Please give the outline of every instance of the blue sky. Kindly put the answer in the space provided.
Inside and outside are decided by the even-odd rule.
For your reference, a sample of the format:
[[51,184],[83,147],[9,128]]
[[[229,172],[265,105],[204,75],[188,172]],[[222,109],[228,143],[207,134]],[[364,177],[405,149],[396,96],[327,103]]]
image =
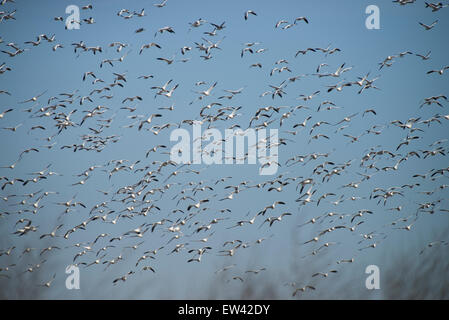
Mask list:
[[[122,127],[135,122],[127,116],[162,113],[163,117],[154,120],[156,124],[199,118],[200,107],[219,100],[224,106],[242,107],[236,120],[215,124],[220,131],[236,123],[245,127],[259,107],[305,105],[311,109],[297,110],[281,128],[277,120],[271,128],[280,128],[280,137],[294,140],[278,149],[281,167],[277,173],[292,177],[311,177],[313,168],[322,162],[320,159],[306,165],[284,166],[286,159],[299,154],[331,153],[327,160],[341,164],[351,160],[354,162],[344,175],[333,177],[328,184],[317,178],[317,196],[329,192],[341,195],[367,197],[376,186],[384,188],[417,182],[413,174],[448,167],[447,157],[411,158],[400,165],[400,170],[376,173],[372,179],[361,182],[359,189],[341,188],[349,182],[360,181],[360,159],[374,146],[375,150],[394,150],[408,134],[421,137],[398,151],[427,150],[431,143],[448,137],[447,123],[417,126],[424,131],[412,133],[390,124],[394,119],[404,122],[413,117],[428,119],[437,114],[447,114],[447,102],[443,109],[435,105],[418,108],[425,97],[447,93],[448,75],[425,74],[432,69],[440,69],[447,64],[448,44],[444,33],[449,28],[448,8],[435,13],[425,8],[423,1],[401,7],[389,1],[168,1],[164,8],[156,8],[148,1],[130,1],[125,4],[131,12],[145,8],[146,17],[123,18],[116,15],[124,7],[121,1],[95,1],[93,10],[81,10],[81,19],[94,17],[94,25],[82,24],[79,30],[65,30],[63,22],[54,21],[53,16],[66,16],[65,9],[70,3],[81,6],[89,2],[47,1],[5,4],[6,11],[17,10],[16,19],[0,22],[1,50],[12,51],[5,45],[10,42],[31,49],[13,58],[2,53],[3,59],[13,70],[0,75],[1,87],[12,95],[0,95],[1,109],[15,109],[0,120],[0,127],[24,125],[15,132],[2,130],[0,166],[12,165],[23,150],[37,146],[39,153],[26,154],[14,169],[0,169],[0,176],[29,178],[29,173],[41,170],[51,163],[50,170],[64,175],[53,176],[32,185],[7,186],[0,195],[25,194],[41,189],[60,193],[44,199],[38,214],[31,217],[39,232],[19,238],[12,235],[18,213],[3,218],[0,248],[32,246],[45,247],[39,236],[56,226],[63,208],[53,203],[76,198],[88,207],[63,216],[64,232],[88,218],[90,209],[103,201],[111,201],[95,190],[116,190],[139,181],[143,174],[130,171],[118,172],[111,177],[101,169],[111,170],[112,167],[96,169],[84,186],[71,186],[81,179],[75,176],[93,165],[103,165],[113,159],[129,159],[128,166],[138,160],[143,161],[135,167],[141,168],[155,160],[168,161],[168,154],[153,153],[145,160],[145,151],[158,144],[171,145],[169,138],[172,127],[156,136],[146,130]],[[236,274],[263,287],[263,282],[273,283],[280,297],[291,297],[291,289],[282,284],[297,280],[299,286],[311,283],[318,288],[306,297],[337,297],[340,283],[346,283],[350,297],[364,291],[368,298],[382,298],[382,291],[366,292],[364,285],[366,265],[375,264],[386,272],[390,261],[398,252],[408,251],[416,255],[433,238],[434,231],[448,226],[447,216],[441,213],[420,216],[412,232],[384,226],[401,217],[415,213],[419,203],[444,199],[440,207],[447,208],[447,188],[430,196],[418,192],[432,190],[447,182],[447,175],[432,182],[430,179],[422,180],[419,190],[404,190],[404,196],[390,198],[386,206],[365,198],[335,206],[325,201],[317,207],[315,202],[302,207],[294,201],[299,195],[294,182],[280,193],[252,188],[235,195],[235,200],[218,201],[230,192],[222,187],[251,180],[251,185],[271,179],[258,175],[258,165],[194,165],[195,170],[202,169],[200,176],[190,173],[169,180],[183,185],[191,181],[213,183],[225,175],[233,178],[194,198],[197,200],[217,195],[207,206],[209,209],[191,220],[204,225],[215,217],[227,218],[211,228],[215,232],[208,243],[213,249],[200,263],[186,263],[191,256],[185,251],[168,255],[176,243],[188,242],[191,249],[199,245],[195,242],[211,232],[192,235],[194,226],[183,230],[183,238],[166,245],[172,234],[162,230],[144,235],[145,242],[137,251],[122,248],[140,242],[127,238],[108,252],[106,260],[123,253],[125,260],[103,272],[104,265],[81,268],[81,291],[66,291],[64,267],[72,263],[77,247],[48,254],[50,262],[39,275],[43,283],[57,273],[55,286],[41,293],[45,298],[206,298],[214,293],[217,297],[233,297],[244,286],[235,280],[226,281]],[[87,96],[91,91],[113,82],[113,73],[126,73],[127,81],[123,88],[115,87],[106,93],[114,96],[111,100],[99,98],[103,94],[92,94],[93,103],[80,105],[78,100],[60,111],[78,110],[72,117],[79,124],[84,111],[103,105],[110,109],[95,119],[88,119],[83,126],[72,127],[58,135],[52,118],[33,118],[34,110],[45,106],[49,97],[78,90],[76,95]],[[144,223],[185,217],[179,213],[169,215],[178,202],[172,199],[181,188],[176,187],[153,199],[162,210],[146,217],[120,220],[119,225],[92,222],[85,231],[78,231],[68,239],[53,242],[63,247],[82,241],[93,241],[101,233],[117,236]],[[374,212],[357,231],[327,234],[318,244],[299,245],[333,224],[296,227],[311,218],[331,211],[354,215],[361,208]],[[117,143],[109,143],[102,152],[60,149],[61,146],[82,143],[81,136],[102,119],[114,118],[110,128],[103,130],[102,136],[116,135],[121,138]],[[264,207],[280,199],[288,204],[269,214],[294,213],[272,227],[258,228],[265,217],[259,217],[254,226],[227,229],[239,220],[252,217]],[[226,28],[207,38],[214,42],[221,40],[220,50],[212,50],[212,59],[204,61],[194,42],[203,43],[204,32],[213,30],[208,23],[190,30],[189,23],[201,18],[220,25],[224,20]],[[326,92],[327,87],[340,81],[354,81],[370,72],[370,78],[379,77],[375,84],[380,90],[369,89],[358,95],[355,87],[344,88],[342,92]],[[334,124],[352,114],[358,113],[348,127],[336,134],[337,126],[324,126],[314,130],[331,138],[309,142],[310,126],[320,120]],[[142,273],[134,261],[145,251],[165,245],[166,247],[151,263],[157,273]],[[291,76],[309,74],[300,80],[288,84],[284,98],[259,97],[270,85],[278,85]],[[249,249],[239,249],[234,257],[217,256],[224,240],[240,239],[251,243]],[[357,250],[371,242],[358,243],[360,233],[374,232],[388,235],[375,250]],[[367,30],[365,8],[372,3],[380,8],[380,30]],[[339,78],[310,76],[321,62],[328,64],[324,72],[334,72],[343,63],[353,68]],[[396,58],[393,65],[379,70],[379,64],[388,56],[406,51],[422,54],[432,51],[430,60],[424,61],[415,55]],[[172,85],[180,84],[172,98],[156,97],[150,87],[160,85],[173,78]],[[212,95],[203,101],[188,104],[198,96],[196,82],[218,83]],[[326,56],[317,52],[295,58],[295,52],[311,47],[340,48],[341,52]],[[386,125],[381,135],[363,135],[357,143],[350,143],[344,134],[357,136],[374,125]],[[88,46],[102,46],[103,52],[95,55],[90,52],[75,54],[71,45],[82,40]],[[301,23],[287,30],[273,27],[281,19],[292,21],[298,16],[307,16],[309,24]],[[36,47],[24,44],[40,34],[55,35],[55,43],[44,42]],[[277,60],[286,59],[292,72],[269,75]],[[260,42],[255,48],[267,49],[264,53],[239,55],[246,42]],[[18,212],[20,196],[2,203],[1,211]],[[326,241],[339,243],[316,256],[301,259]],[[284,132],[311,115],[308,126],[294,136]],[[311,278],[312,273],[338,267],[339,273],[326,279]],[[315,112],[321,101],[330,100],[342,109]],[[128,282],[113,286],[111,281],[131,270],[137,270]],[[83,72],[91,71],[106,82],[93,85],[91,79],[82,82]],[[221,281],[213,272],[226,265],[237,264]],[[231,100],[216,99],[226,93],[222,90],[245,88]],[[121,202],[110,202],[111,218],[126,207]],[[156,41],[163,49],[149,48],[139,55],[140,45]],[[103,59],[116,59],[127,54],[123,62],[99,67]],[[129,44],[118,54],[109,44],[116,41]],[[297,99],[302,94],[308,95],[320,89],[320,95],[306,102]],[[35,105],[18,103],[46,91]],[[154,34],[161,27],[172,26],[176,34]],[[397,160],[382,157],[377,166],[393,166]],[[265,267],[267,270],[255,276],[244,273],[247,269]],[[356,257],[353,265],[335,265],[336,260]],[[426,31],[417,22],[430,23],[439,20],[434,29]],[[144,100],[122,104],[122,99],[138,95]],[[159,187],[172,170],[170,167],[153,187]],[[258,15],[243,19],[245,10],[253,9]],[[156,60],[159,57],[176,59],[171,65]],[[378,114],[362,116],[363,111],[373,107]],[[84,256],[80,261],[93,262],[95,253]],[[33,125],[45,125],[46,131],[29,130]],[[183,57],[180,50],[184,45],[193,49]],[[403,211],[394,213],[386,209],[402,205]],[[138,108],[134,113],[121,109],[124,105]],[[56,42],[65,46],[55,52],[51,48]],[[175,111],[158,110],[159,107],[175,106]],[[107,238],[99,241],[96,249],[108,244]],[[137,79],[140,75],[155,75],[147,80]],[[270,238],[259,245],[253,243],[260,238]],[[41,146],[56,142],[50,151]],[[251,64],[262,63],[262,68],[250,68]],[[229,208],[233,212],[221,214],[220,209]],[[0,266],[9,261],[0,256]],[[141,27],[146,31],[137,34],[134,31]],[[33,113],[22,111],[33,106]],[[49,143],[44,138],[55,135]],[[179,207],[185,210],[189,201]]]

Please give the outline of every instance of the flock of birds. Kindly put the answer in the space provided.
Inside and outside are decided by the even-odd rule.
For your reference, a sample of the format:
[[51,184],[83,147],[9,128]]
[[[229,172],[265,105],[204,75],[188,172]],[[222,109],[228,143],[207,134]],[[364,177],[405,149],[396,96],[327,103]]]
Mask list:
[[[380,108],[372,107],[348,111],[331,98],[344,91],[348,94],[361,95],[367,91],[382,92],[378,81],[382,75],[373,77],[369,72],[355,77],[353,68],[345,63],[333,66],[326,59],[331,55],[341,55],[345,49],[330,46],[302,48],[281,57],[268,70],[256,59],[267,50],[258,42],[246,42],[239,52],[228,52],[248,62],[248,70],[266,72],[266,81],[285,76],[278,84],[269,84],[259,97],[267,106],[236,105],[248,86],[237,89],[220,88],[220,81],[183,83],[154,74],[131,74],[120,70],[121,63],[128,58],[130,43],[114,42],[106,45],[120,57],[108,58],[104,45],[90,46],[84,42],[64,43],[54,35],[42,34],[23,44],[0,40],[5,61],[0,66],[3,87],[14,68],[11,62],[21,55],[32,54],[33,48],[50,43],[52,51],[67,50],[69,57],[89,54],[99,67],[94,70],[82,70],[80,83],[91,82],[91,92],[76,90],[58,94],[46,90],[34,96],[16,98],[17,105],[0,109],[0,128],[2,136],[24,130],[45,142],[37,145],[32,141],[16,141],[27,144],[12,164],[1,162],[0,179],[2,241],[11,244],[0,249],[0,284],[42,269],[48,277],[37,285],[50,289],[57,275],[66,276],[62,271],[46,270],[47,261],[57,257],[61,251],[70,252],[73,258],[70,262],[84,270],[108,271],[126,263],[132,266],[130,270],[109,280],[116,286],[141,273],[158,274],[158,259],[181,256],[187,264],[206,263],[210,255],[226,257],[226,265],[214,273],[224,275],[228,281],[237,283],[270,270],[261,266],[238,273],[233,258],[244,251],[282,236],[279,225],[291,225],[297,232],[313,235],[295,246],[308,253],[300,260],[305,262],[344,244],[344,237],[351,235],[358,240],[352,256],[342,257],[323,270],[312,270],[309,282],[285,281],[293,296],[312,290],[356,261],[358,256],[386,241],[393,232],[412,231],[424,216],[449,213],[448,188],[449,167],[438,167],[422,173],[418,164],[414,175],[407,177],[408,183],[396,186],[395,179],[389,179],[391,185],[377,185],[368,192],[358,192],[377,178],[401,173],[401,167],[410,161],[441,164],[449,152],[447,139],[434,141],[426,147],[416,145],[433,126],[448,126],[449,115],[440,114],[447,106],[448,98],[444,94],[422,98],[413,111],[438,110],[431,118],[414,117],[375,123]],[[189,128],[196,123],[208,128],[259,129],[276,127],[280,129],[278,173],[271,177],[256,175],[250,181],[222,175],[220,167],[176,163],[170,159],[170,143],[164,134],[175,128]],[[201,63],[220,63],[214,55],[226,51],[224,40],[233,40],[227,33],[228,22],[210,22],[201,18],[187,25],[188,32],[198,32],[198,40],[177,49],[183,59],[163,55],[165,47],[156,41],[162,37],[175,37],[179,31],[169,25],[156,29],[151,42],[134,44],[138,49],[131,59],[137,59],[151,51],[159,55],[153,63],[174,64],[189,63],[197,50]],[[100,163],[88,163],[82,172],[56,172],[51,157],[52,152],[93,152],[98,156],[112,144],[119,144],[125,135],[132,131],[152,146],[139,150],[137,160],[105,159]],[[319,141],[342,140],[348,148],[378,136],[397,145],[391,150],[380,145],[366,146],[366,152],[360,155],[347,153],[344,162],[334,156],[336,149],[306,153]],[[333,80],[337,82],[297,96],[298,105],[292,106],[283,103],[292,86],[312,78]],[[389,55],[377,65],[379,74],[407,56],[414,57],[412,64],[425,63],[432,59],[431,52],[406,52]],[[272,24],[278,30],[313,28],[313,17],[300,16],[290,20],[282,19]],[[117,98],[133,79],[152,82],[149,88],[154,96],[153,103],[146,93]],[[310,73],[294,75],[296,60],[305,55],[321,55],[322,62]],[[27,175],[17,176],[16,172],[24,158],[32,158],[45,152],[49,154],[48,165],[43,168],[24,168]],[[97,194],[87,202],[77,195],[92,177],[104,175],[103,188],[98,187]],[[0,24],[19,23],[14,5],[17,0],[1,0]],[[61,198],[62,190],[53,190],[48,184],[59,177],[76,180],[67,187],[74,197]],[[141,19],[147,16],[146,10],[121,9],[111,19]],[[178,111],[176,104],[184,104],[191,116],[176,123],[163,121]],[[239,211],[230,205],[254,190],[258,201],[250,209],[244,201]],[[369,227],[372,216],[389,214],[392,221],[380,230]],[[445,72],[449,65],[426,72],[437,81],[447,81]],[[193,88],[194,99],[190,101],[176,95],[180,86]],[[239,17],[249,24],[260,17],[255,10],[248,10]],[[58,214],[49,223],[36,222],[49,208]],[[424,7],[433,12],[441,11],[449,5],[429,2]],[[360,132],[351,132],[354,123],[365,121],[373,124]],[[164,10],[175,3],[165,0],[154,5],[153,11]],[[71,22],[85,27],[97,23],[93,17]],[[428,243],[420,254],[432,247],[448,245],[446,239]],[[8,119],[13,113],[22,115],[22,123],[10,123]],[[60,145],[59,140],[79,138],[74,132],[83,132],[77,142]],[[17,240],[29,238],[34,247],[20,247]],[[95,4],[82,6],[81,11],[94,14]],[[428,32],[437,27],[438,20],[429,25],[418,22]],[[0,96],[16,97],[13,92],[0,88]],[[119,116],[130,122],[120,127],[114,126]],[[400,5],[414,4],[416,0],[394,0]],[[27,266],[20,262],[27,256],[36,262]],[[57,23],[64,23],[64,17],[47,17]],[[129,32],[136,34],[148,31],[142,27]],[[332,235],[344,234],[343,239],[333,241]],[[268,139],[265,147],[268,151],[275,144]],[[296,153],[282,162],[282,154]],[[259,234],[258,238],[244,239],[245,235]],[[207,143],[209,136],[201,136],[201,141]],[[68,217],[78,223],[67,225]],[[295,198],[286,198],[285,194],[296,194]],[[266,201],[274,195],[280,200]],[[427,199],[417,203],[418,195]],[[307,212],[322,212],[311,217]],[[139,105],[143,100],[152,107]],[[133,183],[114,186],[128,180]]]

